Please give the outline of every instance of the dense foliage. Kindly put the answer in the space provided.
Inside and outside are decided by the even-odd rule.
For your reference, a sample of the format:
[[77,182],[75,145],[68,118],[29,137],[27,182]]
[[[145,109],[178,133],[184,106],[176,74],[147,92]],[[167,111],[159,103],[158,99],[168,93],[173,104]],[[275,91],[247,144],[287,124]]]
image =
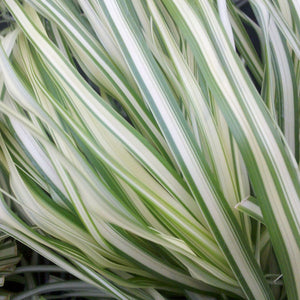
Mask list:
[[[1,5],[2,18],[7,25],[1,32],[0,63],[0,185],[0,230],[26,245],[81,281],[56,282],[60,289],[72,289],[77,285],[86,290],[91,285],[97,290],[89,297],[125,299],[173,299],[180,297],[195,299],[276,299],[300,300],[300,194],[299,165],[300,5],[298,0],[249,0],[250,14],[245,14],[238,5],[246,1],[207,0],[2,0]],[[47,286],[31,293],[14,298],[20,300],[47,290]],[[20,259],[14,251],[12,267]]]

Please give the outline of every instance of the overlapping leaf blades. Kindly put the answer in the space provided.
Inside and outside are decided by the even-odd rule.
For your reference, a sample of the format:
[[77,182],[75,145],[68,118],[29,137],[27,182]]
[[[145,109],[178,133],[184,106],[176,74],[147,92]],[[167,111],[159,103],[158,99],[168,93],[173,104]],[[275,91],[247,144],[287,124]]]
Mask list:
[[[0,159],[10,178],[9,186],[1,189],[4,196],[10,194],[15,203],[15,211],[10,210],[2,197],[2,229],[82,279],[122,299],[161,299],[175,293],[188,292],[233,295],[250,299],[271,299],[283,297],[286,290],[271,289],[268,274],[279,269],[275,260],[263,262],[274,248],[290,299],[300,299],[300,221],[299,180],[298,99],[299,71],[298,6],[296,1],[276,6],[267,0],[252,2],[260,27],[248,21],[258,32],[264,50],[261,62],[242,24],[248,18],[231,3],[227,7],[225,1],[151,0],[62,1],[54,0],[29,0],[22,4],[14,0],[4,0],[19,29],[3,35],[0,53],[0,64],[2,77],[0,111],[4,114],[1,120]],[[235,44],[244,60],[245,65],[235,51]],[[261,94],[255,88],[250,76],[254,78]]]

